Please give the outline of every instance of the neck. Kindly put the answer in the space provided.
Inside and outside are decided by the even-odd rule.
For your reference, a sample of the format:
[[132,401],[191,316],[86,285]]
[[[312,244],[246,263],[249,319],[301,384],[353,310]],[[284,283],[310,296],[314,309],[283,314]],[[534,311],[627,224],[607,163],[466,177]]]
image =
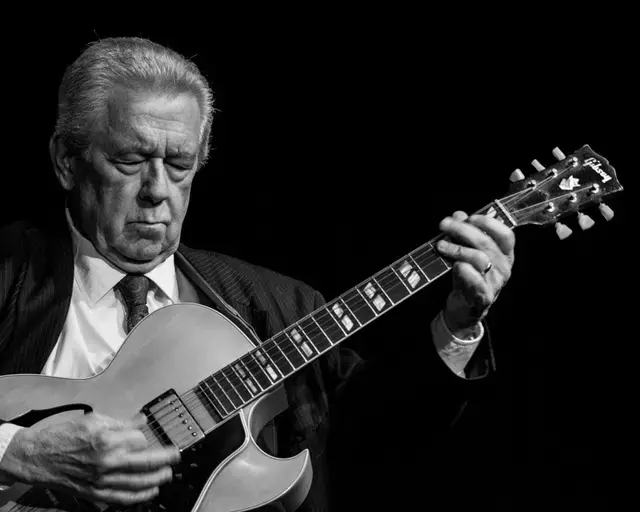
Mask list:
[[[261,395],[275,389],[283,380],[309,364],[370,323],[420,290],[425,288],[451,269],[452,263],[439,256],[434,245],[442,236],[442,234],[412,251],[353,288],[264,342],[256,348],[202,381],[182,398],[194,399],[202,403],[219,422],[224,420]],[[476,213],[494,216],[512,228],[516,223],[497,200]]]

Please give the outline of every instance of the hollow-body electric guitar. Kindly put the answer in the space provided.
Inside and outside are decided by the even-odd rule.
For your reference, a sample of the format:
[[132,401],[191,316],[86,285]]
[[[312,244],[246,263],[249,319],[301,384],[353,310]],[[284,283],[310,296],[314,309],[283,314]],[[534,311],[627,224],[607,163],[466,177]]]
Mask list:
[[[433,246],[439,236],[412,251],[363,282],[256,347],[235,324],[212,308],[188,303],[167,306],[147,316],[133,329],[109,366],[93,378],[79,380],[32,375],[0,376],[0,417],[20,425],[39,427],[92,411],[123,420],[142,412],[149,420],[143,431],[150,444],[174,444],[183,454],[173,479],[153,502],[128,509],[83,501],[62,493],[18,483],[0,493],[0,511],[78,512],[85,509],[106,511],[237,512],[277,505],[279,510],[294,511],[305,499],[313,477],[308,449],[289,459],[275,458],[261,451],[255,440],[264,425],[287,406],[282,384],[284,380],[447,272],[452,264],[440,257]],[[561,240],[572,231],[558,220],[574,212],[582,229],[588,229],[594,221],[581,211],[596,203],[607,221],[614,215],[601,199],[622,189],[612,165],[586,145],[567,157],[558,148],[554,149],[555,163],[545,168],[536,159],[532,163],[537,171],[526,179],[518,169],[512,173],[509,194],[476,212],[493,216],[511,228],[526,224],[554,224]]]

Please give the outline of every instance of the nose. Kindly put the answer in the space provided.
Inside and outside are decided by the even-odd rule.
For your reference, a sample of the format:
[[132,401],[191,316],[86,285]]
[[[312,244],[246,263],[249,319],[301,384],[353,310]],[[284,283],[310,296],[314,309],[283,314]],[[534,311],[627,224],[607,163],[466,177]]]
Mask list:
[[169,197],[169,181],[166,169],[161,158],[152,158],[149,162],[145,170],[142,174],[142,184],[139,195],[140,199],[152,205],[156,205],[162,202]]

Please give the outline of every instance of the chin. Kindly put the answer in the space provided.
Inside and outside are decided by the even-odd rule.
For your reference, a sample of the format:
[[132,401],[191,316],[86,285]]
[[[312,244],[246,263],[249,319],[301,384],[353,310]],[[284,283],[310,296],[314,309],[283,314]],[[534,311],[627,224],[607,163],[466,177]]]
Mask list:
[[147,246],[132,248],[128,246],[116,251],[112,252],[109,259],[121,269],[126,272],[145,273],[150,271],[169,257],[175,251],[162,247],[162,244],[151,244]]

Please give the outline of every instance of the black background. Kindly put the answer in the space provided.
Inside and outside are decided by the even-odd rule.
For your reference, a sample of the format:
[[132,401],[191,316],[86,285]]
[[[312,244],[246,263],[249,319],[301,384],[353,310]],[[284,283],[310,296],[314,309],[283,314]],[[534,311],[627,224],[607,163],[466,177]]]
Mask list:
[[[615,422],[609,406],[621,390],[613,382],[632,367],[623,344],[629,343],[629,292],[631,227],[633,130],[637,128],[632,95],[633,79],[630,39],[622,29],[610,35],[596,29],[595,18],[550,17],[530,26],[528,14],[519,15],[495,28],[479,18],[430,13],[425,17],[399,11],[371,16],[292,12],[249,19],[216,17],[201,30],[83,28],[42,31],[36,37],[9,39],[6,58],[1,220],[41,216],[60,199],[48,159],[47,144],[55,119],[56,89],[65,67],[97,36],[140,35],[154,39],[194,59],[211,82],[219,111],[214,121],[212,160],[196,179],[182,240],[189,245],[228,253],[303,280],[331,299],[436,234],[439,220],[458,209],[470,212],[507,193],[509,175],[516,167],[531,173],[531,159],[552,164],[551,150],[558,145],[567,155],[586,143],[611,162],[627,191],[609,201],[617,216],[607,224],[596,210],[589,213],[597,222],[591,230],[582,233],[573,218],[566,221],[575,234],[561,243],[552,228],[519,227],[513,277],[489,315],[499,373],[497,392],[468,413],[460,442],[483,455],[461,465],[452,487],[464,488],[465,477],[485,484],[487,507],[525,509],[524,502],[559,494],[568,503],[589,505],[598,493],[601,467],[598,453],[611,442],[603,427]],[[348,342],[369,357],[384,355],[386,339],[401,339],[406,317],[392,313],[365,337],[358,334]],[[419,438],[419,403],[410,415],[384,421],[416,421],[406,427]],[[406,309],[428,328],[415,303]]]

